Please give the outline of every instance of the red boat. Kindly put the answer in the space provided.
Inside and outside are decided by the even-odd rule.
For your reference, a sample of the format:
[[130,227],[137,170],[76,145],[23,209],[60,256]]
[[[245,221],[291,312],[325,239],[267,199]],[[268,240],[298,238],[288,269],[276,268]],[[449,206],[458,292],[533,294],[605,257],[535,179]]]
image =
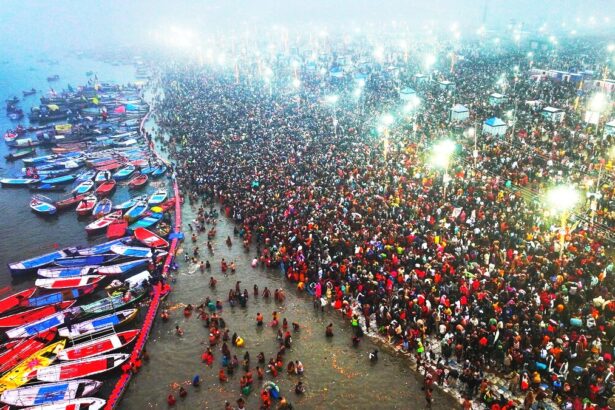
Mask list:
[[117,239],[125,236],[126,231],[128,226],[128,222],[123,219],[112,223],[107,227],[107,231],[106,235],[108,239]]
[[112,179],[107,181],[106,181],[101,184],[96,188],[95,193],[99,198],[105,197],[108,196],[112,193],[116,186],[116,181]]
[[86,275],[84,276],[61,278],[40,278],[35,281],[35,286],[45,289],[53,290],[76,289],[87,287],[95,285],[103,279],[104,279],[104,275]]
[[36,376],[40,381],[53,382],[57,382],[76,379],[102,373],[113,369],[119,366],[130,357],[128,354],[111,354],[79,360],[61,363],[60,364],[38,369],[36,371]]
[[169,245],[168,241],[160,237],[147,229],[139,227],[134,230],[134,234],[136,239],[143,244],[151,248],[167,248]]
[[112,171],[117,169],[123,166],[121,163],[117,162],[113,162],[108,164],[97,166],[94,168],[98,171]]
[[54,205],[58,210],[62,210],[70,208],[77,205],[78,204],[86,197],[86,194],[82,194],[80,195],[72,196],[56,202]]
[[117,210],[87,225],[85,229],[88,234],[93,234],[98,232],[114,223],[116,221],[122,221],[122,210]]
[[144,187],[146,183],[147,183],[149,178],[146,174],[139,174],[130,180],[128,184],[130,189],[138,189]]
[[58,360],[76,360],[83,359],[108,353],[115,350],[125,347],[133,341],[139,333],[139,329],[134,329],[112,334],[96,339],[88,341],[66,349],[58,354]]
[[24,324],[36,321],[45,317],[69,308],[77,301],[73,300],[68,300],[56,304],[43,306],[3,317],[0,317],[0,328],[10,328],[24,325]]
[[79,203],[77,206],[76,211],[78,215],[83,216],[90,214],[92,210],[95,206],[98,200],[96,196],[93,195],[89,195],[84,197],[83,198]]
[[135,166],[136,167],[143,167],[148,166],[148,160],[144,159],[138,159],[136,160],[130,161],[130,164]]
[[36,288],[34,287],[19,292],[6,297],[0,301],[0,313],[5,312],[14,308],[20,306],[23,300],[26,300],[32,296],[36,292]]
[[42,348],[56,337],[56,330],[51,330],[33,337],[21,340],[6,351],[0,352],[0,373],[3,373],[11,369],[34,353]]

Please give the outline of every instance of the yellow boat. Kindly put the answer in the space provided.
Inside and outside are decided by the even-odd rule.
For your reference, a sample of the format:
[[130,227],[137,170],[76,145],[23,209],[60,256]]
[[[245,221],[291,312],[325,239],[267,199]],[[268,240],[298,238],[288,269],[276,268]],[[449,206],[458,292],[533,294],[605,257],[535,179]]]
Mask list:
[[49,366],[55,361],[58,353],[63,350],[66,340],[62,340],[46,347],[33,354],[19,364],[0,378],[0,392],[4,392],[6,390],[18,388],[28,382],[36,376],[36,370]]

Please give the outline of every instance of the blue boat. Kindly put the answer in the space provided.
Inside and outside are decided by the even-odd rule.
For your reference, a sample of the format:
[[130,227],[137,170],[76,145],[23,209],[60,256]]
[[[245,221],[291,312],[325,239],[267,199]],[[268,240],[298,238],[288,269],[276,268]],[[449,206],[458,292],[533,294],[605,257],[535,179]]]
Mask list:
[[147,202],[143,201],[137,201],[136,204],[125,213],[124,218],[129,220],[130,221],[134,220],[138,218],[144,214],[148,209],[148,205]]
[[76,179],[76,183],[79,184],[83,182],[90,181],[94,178],[96,174],[96,170],[87,170],[79,175]]
[[58,177],[45,179],[41,180],[41,184],[62,184],[69,183],[75,180],[76,178],[74,175],[70,174],[61,176]]
[[66,318],[68,313],[72,316],[80,313],[80,308],[71,308],[48,316],[32,323],[29,323],[25,325],[11,329],[6,332],[7,336],[11,339],[31,337],[37,335],[53,328],[56,328],[64,324]]
[[70,247],[26,260],[9,264],[8,266],[12,275],[17,275],[50,265],[57,259],[71,256],[77,254],[78,248],[74,247]]
[[160,222],[164,214],[158,213],[152,213],[151,215],[140,219],[133,223],[128,226],[128,231],[132,232],[138,228],[148,228],[153,226]]
[[158,205],[163,203],[167,198],[167,190],[163,188],[162,188],[160,189],[159,189],[150,196],[148,200],[148,204],[151,205]]
[[75,399],[81,397],[87,397],[96,393],[102,385],[102,382],[88,379],[73,380],[55,383],[47,383],[35,385],[30,385],[16,389],[5,390],[0,399],[2,402],[16,407],[49,405],[59,401]]
[[52,200],[43,196],[36,195],[31,198],[30,207],[32,211],[38,214],[45,216],[53,215],[57,213],[57,208],[52,204]]
[[85,256],[71,256],[59,258],[54,261],[55,264],[59,266],[70,267],[81,267],[91,265],[101,265],[105,263],[110,262],[118,258],[118,254],[112,253],[114,254],[101,254]]
[[103,266],[99,267],[96,271],[97,274],[104,275],[119,275],[127,273],[138,268],[146,267],[150,262],[150,258],[144,258],[142,259],[138,259],[131,261],[118,264]]
[[42,277],[49,278],[61,278],[83,276],[93,274],[98,267],[97,265],[90,265],[92,266],[74,267],[56,267],[44,268],[38,269],[37,274]]
[[147,196],[139,196],[130,199],[114,206],[113,209],[118,210],[126,210],[131,208],[136,205],[138,201],[145,201],[147,198]]
[[134,165],[128,165],[120,169],[114,174],[113,175],[113,179],[118,180],[124,180],[129,178],[136,169]]
[[106,181],[111,179],[111,172],[109,171],[101,171],[97,172],[94,178],[94,182],[98,184],[100,184]]
[[143,168],[142,168],[140,172],[143,174],[148,175],[152,173],[157,167],[158,166],[147,166]]
[[59,156],[56,154],[51,154],[53,155],[48,155],[30,158],[23,159],[23,163],[26,164],[32,165],[37,164],[44,163],[57,159]]
[[111,212],[112,206],[112,201],[107,198],[106,198],[98,202],[97,202],[97,203],[93,209],[92,211],[92,215],[96,217],[98,217],[106,215]]
[[124,245],[130,243],[132,239],[131,237],[124,237],[110,241],[93,246],[89,248],[80,249],[76,252],[82,256],[87,256],[103,254],[110,252],[111,246],[116,245]]
[[1,180],[0,178],[0,183],[2,186],[11,187],[26,187],[39,181],[38,179],[28,178],[2,178]]
[[162,176],[167,172],[167,168],[165,165],[161,165],[157,167],[152,171],[152,176],[153,178],[157,178]]
[[30,298],[22,302],[20,306],[31,308],[40,307],[59,303],[61,302],[78,298],[84,295],[92,293],[96,286],[90,286],[92,287],[77,289],[68,289],[53,293],[49,293],[44,295]]
[[86,193],[93,189],[95,185],[93,181],[89,180],[88,180],[81,183],[71,191],[73,193],[77,195],[85,194]]
[[150,248],[140,247],[127,246],[123,245],[115,245],[111,247],[111,251],[115,254],[128,257],[137,258],[149,258],[152,256],[152,252]]

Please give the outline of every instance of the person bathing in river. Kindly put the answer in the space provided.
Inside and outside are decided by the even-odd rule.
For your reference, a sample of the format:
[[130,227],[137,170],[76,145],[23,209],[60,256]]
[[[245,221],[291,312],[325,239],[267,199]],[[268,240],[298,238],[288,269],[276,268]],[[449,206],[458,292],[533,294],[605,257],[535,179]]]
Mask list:
[[269,289],[267,288],[269,287],[265,287],[263,291],[263,296],[266,300],[267,299],[270,297],[271,293]]
[[331,322],[326,328],[325,333],[327,338],[328,337],[333,337],[333,325]]
[[259,311],[256,316],[257,327],[258,326],[262,326],[263,324],[263,317],[261,313]]
[[212,276],[211,275],[209,282],[209,287],[213,289],[215,289],[217,282],[217,280]]

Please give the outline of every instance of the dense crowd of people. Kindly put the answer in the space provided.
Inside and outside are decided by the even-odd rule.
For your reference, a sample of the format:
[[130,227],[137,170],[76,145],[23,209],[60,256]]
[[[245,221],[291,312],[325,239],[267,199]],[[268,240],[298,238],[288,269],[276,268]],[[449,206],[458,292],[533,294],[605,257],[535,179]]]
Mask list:
[[[489,386],[488,371],[507,376],[511,392],[524,398],[523,408],[539,408],[548,399],[568,409],[605,408],[615,386],[613,358],[615,302],[611,245],[615,216],[613,205],[612,162],[613,136],[604,136],[583,122],[581,106],[595,90],[588,89],[578,102],[579,84],[530,79],[526,73],[530,65],[561,69],[582,68],[579,55],[591,62],[590,48],[580,41],[563,46],[557,54],[535,55],[530,62],[525,52],[485,49],[472,44],[458,51],[454,66],[444,62],[450,50],[443,47],[430,78],[454,81],[454,91],[442,90],[437,82],[409,84],[420,63],[391,52],[386,64],[365,63],[365,86],[356,94],[352,74],[340,79],[327,75],[338,54],[332,49],[319,64],[327,68],[325,73],[306,69],[306,61],[298,55],[299,67],[294,74],[287,59],[268,60],[274,78],[258,78],[259,63],[242,70],[176,65],[162,72],[159,80],[165,96],[157,103],[156,120],[171,138],[168,145],[182,189],[191,203],[219,204],[226,215],[234,220],[245,247],[256,246],[257,263],[280,269],[286,277],[314,295],[315,301],[344,311],[356,329],[355,338],[374,331],[428,365],[427,393],[433,383],[455,387],[465,399],[464,408],[474,399],[493,409],[520,408]],[[539,200],[548,188],[562,182],[602,194],[579,204],[564,232],[559,219]],[[475,156],[473,136],[466,131],[492,116],[507,118],[511,110],[516,131],[500,137],[478,132]],[[446,137],[456,140],[447,177],[428,163],[433,144]],[[416,88],[422,104],[410,113],[400,109],[399,88],[408,84]],[[528,100],[564,109],[567,115],[562,123],[550,123]],[[459,101],[470,109],[470,118],[461,123],[450,122],[450,107]],[[502,86],[510,98],[504,106],[490,106],[487,96]],[[396,121],[377,131],[378,118],[392,112]],[[339,95],[339,103],[328,104],[322,99],[329,94]],[[366,53],[358,46],[351,57],[358,62]],[[393,75],[390,65],[404,68]]]

